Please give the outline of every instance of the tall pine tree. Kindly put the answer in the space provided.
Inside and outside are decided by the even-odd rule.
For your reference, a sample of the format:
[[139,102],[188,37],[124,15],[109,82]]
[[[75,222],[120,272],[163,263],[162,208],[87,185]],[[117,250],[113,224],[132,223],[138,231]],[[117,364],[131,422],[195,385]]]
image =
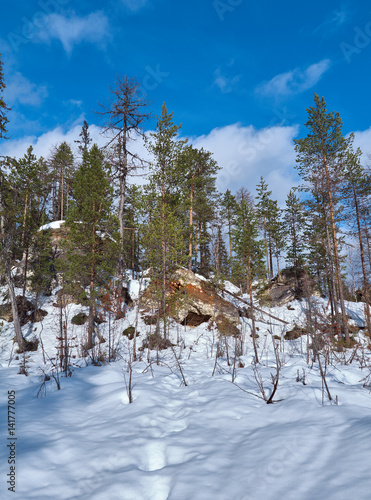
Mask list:
[[[329,229],[331,248],[328,253],[332,253],[334,262],[334,275],[330,277],[335,283],[336,292],[340,303],[341,324],[339,326],[346,341],[350,340],[344,300],[344,295],[341,274],[341,264],[339,248],[338,229],[336,222],[336,195],[339,189],[339,181],[344,173],[344,165],[354,137],[345,138],[342,134],[342,122],[339,112],[327,112],[325,99],[314,94],[314,106],[307,108],[308,119],[305,125],[309,131],[305,138],[294,141],[297,155],[297,168],[302,178],[307,184],[307,190],[313,194],[317,191],[319,184],[323,189],[322,200],[324,207],[324,215],[327,219],[325,222]],[[337,303],[334,304],[337,312]]]

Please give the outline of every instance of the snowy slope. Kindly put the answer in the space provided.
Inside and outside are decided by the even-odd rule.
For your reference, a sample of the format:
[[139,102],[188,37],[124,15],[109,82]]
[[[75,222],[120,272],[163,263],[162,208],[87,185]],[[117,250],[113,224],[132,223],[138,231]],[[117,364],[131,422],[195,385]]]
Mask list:
[[[258,350],[261,363],[254,370],[250,322],[246,319],[243,325],[245,340],[234,384],[232,380],[233,365],[228,367],[226,347],[216,331],[205,324],[193,329],[172,324],[171,337],[180,346],[159,353],[158,365],[156,352],[144,350],[133,366],[133,403],[129,405],[126,391],[128,356],[132,343],[120,334],[124,328],[135,323],[135,308],[125,318],[109,326],[120,345],[120,355],[117,361],[101,366],[88,365],[76,348],[72,376],[61,380],[61,391],[52,379],[46,382],[44,397],[36,397],[42,382],[41,369],[50,370],[50,362],[44,365],[41,351],[30,353],[27,362],[28,377],[18,374],[22,356],[17,360],[12,352],[12,325],[4,323],[0,335],[0,413],[2,444],[0,451],[0,498],[32,499],[133,500],[253,500],[299,499],[364,500],[370,498],[371,482],[368,463],[371,456],[371,394],[361,381],[370,373],[369,351],[360,349],[355,353],[334,353],[327,368],[327,382],[333,399],[338,398],[338,406],[324,395],[318,365],[306,362],[306,337],[293,341],[277,341],[282,370],[275,404],[267,405],[262,399],[256,378],[261,379],[267,394],[272,390],[271,373],[276,373],[272,334],[282,336],[284,325],[261,315],[257,325],[259,329]],[[7,471],[6,418],[7,391],[15,389],[16,393],[17,476],[16,493],[7,491],[6,476]],[[59,309],[51,306],[54,296],[44,299],[43,308],[49,313],[42,323],[23,327],[24,336],[41,336],[46,353],[52,358],[56,352]],[[286,306],[269,310],[272,314],[293,324],[302,322],[304,303],[294,301],[290,311]],[[67,306],[69,336],[82,337],[85,328],[69,324],[73,315],[82,310],[80,305]],[[360,324],[363,320],[363,304],[348,303],[350,316]],[[139,319],[140,344],[149,328]],[[227,355],[232,361],[235,344],[230,338]],[[217,343],[223,354],[214,365]],[[108,323],[101,324],[101,333],[107,337]],[[184,385],[178,362],[188,385]]]

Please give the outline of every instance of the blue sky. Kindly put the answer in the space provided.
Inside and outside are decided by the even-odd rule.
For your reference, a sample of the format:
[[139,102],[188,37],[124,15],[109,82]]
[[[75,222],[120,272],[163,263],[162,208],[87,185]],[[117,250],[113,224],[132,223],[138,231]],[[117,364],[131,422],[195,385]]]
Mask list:
[[339,111],[344,121],[344,132],[357,131],[357,143],[366,153],[371,151],[371,101],[369,97],[371,76],[371,6],[369,2],[313,1],[309,3],[236,0],[190,0],[184,2],[165,0],[109,0],[105,3],[92,0],[19,0],[2,6],[0,25],[0,44],[7,87],[4,97],[13,110],[9,115],[10,140],[0,145],[0,152],[21,155],[28,144],[32,143],[39,154],[47,155],[48,143],[76,137],[85,117],[98,137],[99,121],[93,111],[109,98],[109,86],[113,86],[117,75],[135,76],[142,84],[147,96],[152,102],[153,119],[147,123],[146,129],[153,128],[163,100],[174,115],[175,123],[183,123],[182,134],[191,137],[194,143],[209,148],[223,168],[221,186],[235,189],[241,182],[252,190],[259,176],[264,175],[277,193],[287,192],[289,184],[297,179],[292,169],[294,158],[292,139],[305,133],[306,108],[312,104],[314,92],[326,97],[329,109]]

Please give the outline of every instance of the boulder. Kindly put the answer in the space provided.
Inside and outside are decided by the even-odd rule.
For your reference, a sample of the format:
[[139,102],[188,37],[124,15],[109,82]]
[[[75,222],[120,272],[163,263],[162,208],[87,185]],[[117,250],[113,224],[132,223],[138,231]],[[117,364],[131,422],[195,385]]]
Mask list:
[[[43,319],[47,315],[46,311],[39,309],[35,309],[35,306],[29,300],[19,295],[16,297],[17,307],[18,313],[20,318],[21,326],[29,322],[37,322]],[[0,319],[4,320],[8,322],[13,322],[13,316],[12,307],[10,303],[0,305]]]
[[283,270],[262,289],[257,292],[257,296],[259,300],[260,305],[272,307],[281,306],[286,304],[296,299],[300,300],[308,294],[313,295],[320,296],[320,293],[314,280],[303,270],[296,275],[293,269],[288,268]]
[[[194,327],[210,320],[215,321],[217,325],[227,322],[235,327],[239,322],[239,314],[238,310],[235,306],[218,295],[214,288],[202,277],[184,268],[177,268],[170,276],[166,284],[166,299],[167,309],[166,313],[176,321],[181,324]],[[158,310],[159,306],[158,291],[161,284],[153,280],[142,296],[141,302],[144,307],[147,314],[151,310]]]

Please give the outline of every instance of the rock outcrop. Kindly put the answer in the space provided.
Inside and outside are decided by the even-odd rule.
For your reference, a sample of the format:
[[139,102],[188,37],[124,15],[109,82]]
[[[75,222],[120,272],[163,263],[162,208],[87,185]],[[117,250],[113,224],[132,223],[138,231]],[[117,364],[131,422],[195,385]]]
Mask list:
[[[21,326],[29,322],[36,322],[41,321],[43,317],[47,316],[47,312],[41,309],[35,309],[35,306],[27,299],[19,295],[16,297],[17,307],[18,313],[20,318]],[[8,322],[13,322],[13,315],[11,303],[7,303],[0,305],[0,319],[4,320]]]
[[[239,315],[238,310],[235,306],[218,295],[213,286],[202,277],[184,268],[179,268],[172,273],[166,284],[166,297],[167,309],[166,313],[176,321],[181,324],[194,327],[199,325],[204,322],[211,320],[215,321],[218,326],[223,327],[223,333],[230,334],[237,334],[238,330],[235,326],[239,324]],[[141,300],[141,304],[147,317],[150,311],[158,311],[160,308],[158,290],[156,294],[156,282],[153,281],[148,287],[142,296]]]
[[300,300],[308,294],[313,295],[320,296],[318,288],[315,282],[305,271],[301,271],[296,275],[293,269],[284,269],[268,284],[261,290],[257,292],[257,297],[259,300],[260,305],[272,307],[281,306],[286,304],[296,299]]

